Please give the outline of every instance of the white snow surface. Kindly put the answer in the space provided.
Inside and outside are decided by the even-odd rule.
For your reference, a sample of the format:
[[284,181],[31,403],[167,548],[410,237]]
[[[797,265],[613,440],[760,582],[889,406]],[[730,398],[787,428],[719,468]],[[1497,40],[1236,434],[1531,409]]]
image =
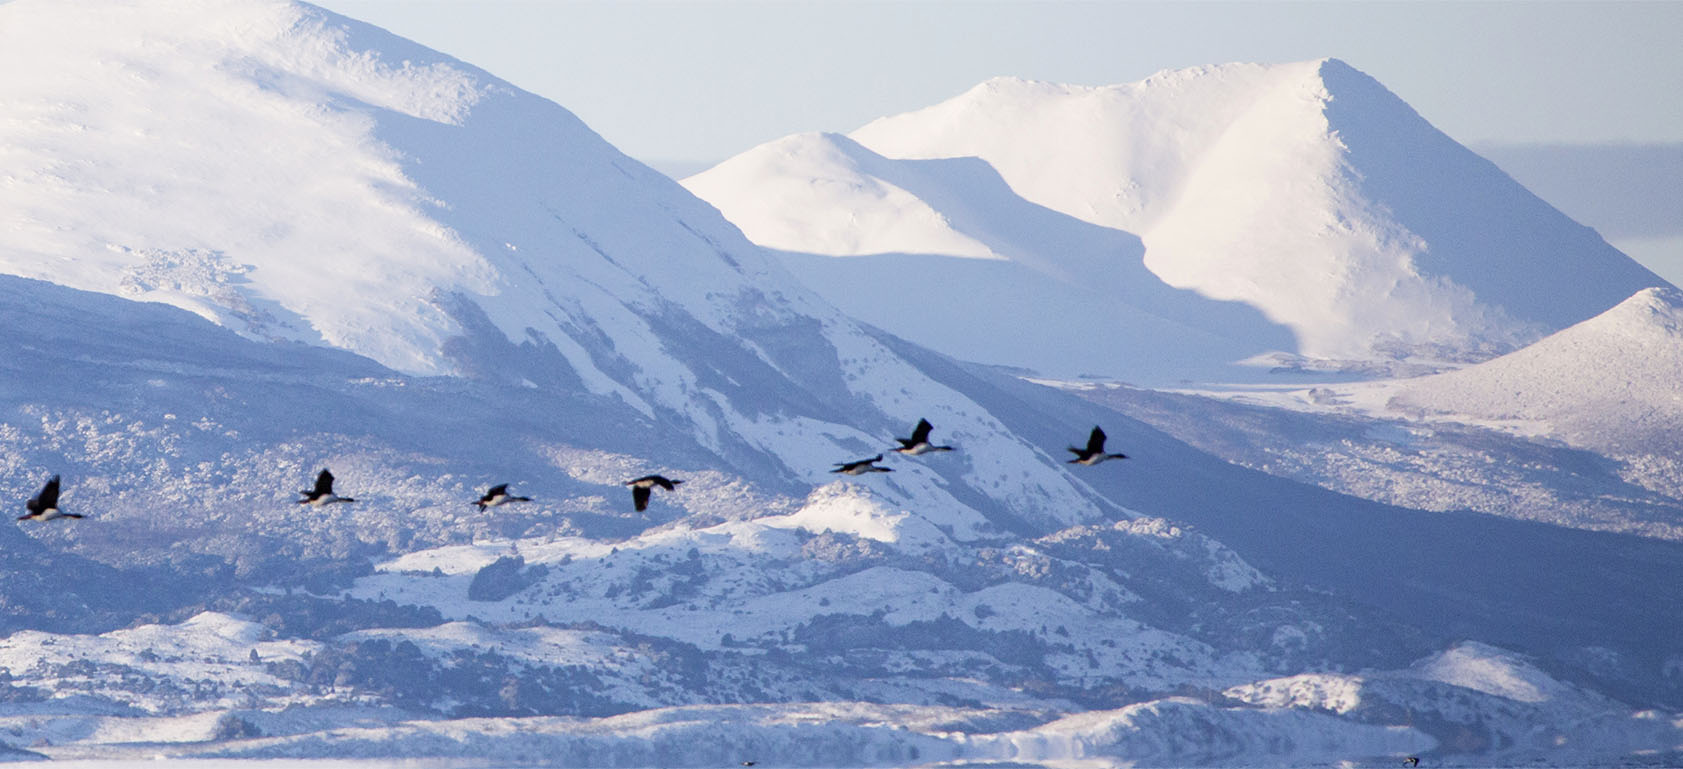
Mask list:
[[[1665,287],[1642,290],[1608,311],[1504,356],[1450,371],[1411,378],[1302,387],[1201,389],[1198,395],[1367,423],[1353,441],[1350,428],[1318,440],[1281,442],[1269,464],[1294,477],[1351,493],[1425,508],[1472,509],[1569,525],[1677,539],[1682,518],[1678,501],[1683,498],[1683,439],[1683,310],[1683,291]],[[1606,460],[1609,485],[1590,494],[1575,487],[1586,475],[1568,449],[1593,452]],[[1559,454],[1555,462],[1538,462],[1537,452]]]
[[[786,516],[763,518],[756,521],[762,525],[778,528],[797,528],[813,533],[838,532],[886,543],[896,544],[910,551],[937,549],[951,541],[937,524],[927,518],[892,509],[862,484],[833,483],[814,489],[799,510]],[[959,520],[946,523],[947,530],[972,530],[981,521]]]
[[[565,347],[564,323],[623,321],[633,333],[621,340],[659,347],[635,311],[670,301],[718,328],[750,282],[777,285],[776,273],[752,247],[725,254],[707,239],[730,232],[707,221],[706,209],[608,145],[565,110],[452,59],[309,5],[281,0],[190,0],[160,4],[113,1],[71,5],[29,1],[8,4],[0,63],[7,179],[1,203],[21,222],[0,240],[6,271],[79,288],[175,304],[249,335],[328,343],[409,373],[452,373],[443,345],[462,330],[438,303],[454,294],[470,295],[512,340],[534,333]],[[685,215],[698,216],[703,232],[686,230]],[[662,208],[668,215],[643,221],[647,208]],[[583,373],[595,368],[569,354]]]
[[[827,616],[875,617],[892,627],[917,622],[957,621],[983,632],[1028,634],[1066,648],[1048,655],[1047,663],[1080,680],[1119,680],[1154,689],[1197,678],[1241,679],[1254,672],[1256,663],[1248,654],[1222,655],[1195,639],[1154,628],[1127,616],[1127,607],[1141,599],[1127,587],[1097,572],[1080,571],[1075,587],[1049,577],[1067,566],[1040,547],[1017,546],[987,557],[959,547],[922,523],[921,537],[903,536],[904,516],[891,516],[887,522],[862,521],[854,514],[865,500],[857,490],[825,487],[814,494],[826,500],[816,511],[811,501],[797,514],[726,523],[699,529],[675,526],[611,544],[579,538],[479,543],[417,551],[380,565],[378,574],[357,580],[353,597],[434,606],[446,617],[520,623],[540,616],[551,622],[583,622],[611,616],[615,625],[633,632],[672,638],[714,651],[738,642],[782,639]],[[838,531],[885,543],[909,556],[1000,560],[1003,573],[1019,580],[968,590],[936,574],[885,565],[846,572],[812,556],[796,527],[815,533]],[[1230,551],[1157,522],[1115,524],[1111,530],[1202,565],[1214,588],[1233,593],[1269,587],[1267,581]],[[533,585],[494,603],[467,599],[468,587],[477,571],[512,552],[545,573]],[[1075,528],[1046,539],[1048,546],[1094,532]],[[849,515],[836,515],[836,500]]]
[[[1677,739],[1683,723],[1649,711],[1622,712],[1582,690],[1548,676],[1511,652],[1479,643],[1463,643],[1402,670],[1376,670],[1357,675],[1322,673],[1259,680],[1229,687],[1218,698],[1166,697],[1120,707],[1063,715],[1023,708],[889,704],[844,701],[768,704],[655,706],[614,716],[429,719],[328,701],[265,709],[211,709],[193,713],[113,717],[66,698],[25,712],[0,712],[0,727],[56,758],[237,759],[463,759],[573,766],[712,766],[745,759],[785,766],[901,766],[932,761],[1007,761],[1034,765],[1111,767],[1150,764],[1225,766],[1300,766],[1342,761],[1381,762],[1422,754],[1450,764],[1480,759],[1503,765],[1571,765]],[[642,651],[592,637],[601,633],[539,628],[493,630],[469,623],[451,623],[420,632],[362,631],[341,641],[381,637],[416,642],[428,654],[494,647],[535,664],[596,664],[610,687],[626,684],[658,693],[664,675]],[[144,626],[123,633],[179,645],[200,676],[227,676],[234,649],[217,651],[220,642],[259,643],[260,627],[225,615],[204,614],[175,626]],[[92,655],[119,633],[100,637],[32,636],[22,640],[62,647],[52,653]],[[231,739],[214,734],[219,723],[234,718],[262,726],[263,734]],[[1444,723],[1461,744],[1443,743],[1415,725]],[[1396,710],[1410,713],[1407,724],[1386,721]],[[1503,746],[1494,753],[1477,749],[1483,741]],[[40,683],[29,671],[18,680]]]
[[1417,663],[1410,672],[1423,678],[1442,682],[1521,702],[1538,703],[1557,699],[1581,696],[1581,692],[1554,679],[1531,664],[1509,652],[1477,642],[1466,642],[1433,657]]
[[199,707],[221,705],[225,707],[241,704],[240,689],[291,690],[293,685],[267,672],[262,664],[249,661],[253,650],[265,661],[297,660],[321,647],[319,643],[295,639],[274,639],[271,631],[259,623],[207,611],[175,625],[147,624],[94,636],[65,635],[25,630],[0,639],[0,669],[53,691],[59,699],[91,694],[145,711],[171,711],[185,695],[128,688],[122,678],[97,670],[85,670],[73,675],[53,674],[42,676],[34,671],[51,669],[76,660],[96,660],[105,665],[121,666],[184,688],[211,681],[226,689],[220,699],[198,703]]
[[851,314],[908,339],[961,358],[1070,377],[1093,374],[1147,381],[1230,379],[1248,374],[1230,364],[1270,352],[1293,349],[1292,335],[1244,307],[1215,302],[1169,287],[1144,267],[1140,241],[1131,234],[1096,226],[1024,200],[989,166],[978,159],[900,160],[883,157],[849,138],[833,134],[801,134],[752,149],[684,182],[689,189],[717,206],[759,244],[778,249],[784,265],[830,301]]
[[[1246,303],[1291,331],[1300,355],[1329,360],[1479,360],[1510,350],[1604,310],[1641,288],[1666,284],[1431,126],[1385,87],[1336,59],[1274,65],[1233,64],[1164,72],[1137,83],[1092,88],[998,77],[933,107],[876,120],[847,136],[870,153],[851,152],[840,142],[804,136],[775,141],[686,181],[689,187],[721,208],[754,240],[786,250],[835,255],[920,254],[1017,259],[965,219],[988,186],[930,188],[918,183],[940,159],[980,159],[1025,201],[1144,241],[1144,265],[1164,282],[1216,299]],[[1039,255],[1114,295],[1094,257],[1052,248]],[[1018,218],[987,223],[996,232],[1023,225]],[[1041,323],[1066,323],[1064,312],[1045,312]],[[854,270],[882,270],[880,263],[860,264]],[[1226,334],[1247,340],[1240,324]]]
[[1525,430],[1615,455],[1673,454],[1683,446],[1683,341],[1683,292],[1672,287],[1643,290],[1606,312],[1507,355],[1456,371],[1403,381],[1391,387],[1387,410],[1424,412],[1435,417],[1523,425]]

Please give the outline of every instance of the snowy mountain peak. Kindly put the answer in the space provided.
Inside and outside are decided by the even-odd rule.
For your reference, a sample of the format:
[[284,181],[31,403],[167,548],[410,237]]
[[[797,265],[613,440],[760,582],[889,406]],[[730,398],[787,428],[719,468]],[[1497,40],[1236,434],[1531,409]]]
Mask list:
[[[1537,198],[1493,166],[1440,133],[1386,87],[1343,61],[1331,58],[1284,65],[1230,64],[1158,73],[1137,83],[1088,88],[997,77],[932,107],[872,121],[848,136],[883,160],[827,171],[754,161],[752,152],[691,180],[691,187],[732,216],[750,237],[786,250],[831,254],[907,252],[975,256],[1004,252],[972,231],[957,239],[954,195],[933,199],[896,184],[893,196],[871,184],[904,175],[914,162],[976,158],[992,167],[1014,196],[1083,222],[1140,238],[1146,266],[1161,282],[1213,299],[1247,304],[1290,331],[1289,353],[1369,369],[1376,361],[1471,362],[1501,354],[1604,310],[1638,290],[1664,282]],[[781,196],[819,179],[835,194]],[[741,182],[754,163],[762,192]],[[1214,331],[1242,339],[1250,323]],[[996,230],[1023,229],[1016,221],[993,219]]]
[[[535,333],[555,344],[589,383],[611,390],[563,337],[581,309],[556,300],[553,287],[582,285],[647,306],[650,290],[715,325],[757,275],[753,248],[727,255],[710,240],[727,239],[729,228],[704,226],[705,208],[608,145],[564,109],[435,52],[306,4],[268,0],[207,0],[189,3],[13,3],[0,10],[7,22],[0,30],[0,103],[6,114],[28,116],[0,127],[12,183],[0,201],[23,225],[0,235],[0,270],[81,288],[181,306],[252,337],[326,344],[364,354],[400,371],[433,374],[464,370],[446,342],[467,335],[479,313],[517,343]],[[646,205],[670,211],[655,228],[622,226]],[[480,312],[465,314],[456,297],[468,297]]]
[[1590,322],[1596,325],[1615,325],[1634,334],[1657,333],[1674,338],[1683,336],[1683,290],[1667,286],[1644,289]]
[[[892,159],[836,134],[799,134],[761,145],[683,182],[687,188],[712,203],[759,244],[782,250],[781,261],[809,285],[852,315],[911,340],[964,359],[1007,365],[1062,378],[1096,374],[1142,381],[1231,378],[1238,373],[1227,364],[1261,354],[1292,349],[1291,335],[1243,306],[1217,302],[1169,286],[1145,268],[1140,240],[1128,233],[1093,225],[1022,199],[992,165],[978,158]],[[1070,334],[1067,315],[1047,308],[1077,308],[1098,323],[1084,334]],[[977,297],[1008,297],[1011,302],[976,302]],[[1024,81],[1001,81],[1008,88]]]
[[1547,434],[1577,445],[1624,455],[1636,453],[1674,454],[1680,446],[1677,436],[1683,431],[1683,405],[1677,397],[1678,382],[1683,381],[1683,290],[1665,287],[1642,290],[1608,311],[1512,353],[1457,371],[1408,381],[1399,385],[1390,406],[1406,411],[1455,415],[1468,419],[1524,423],[1524,431]]
[[734,197],[730,191],[751,184],[757,193],[784,205],[733,207],[728,213],[760,245],[787,250],[842,256],[895,252],[941,254],[980,258],[1001,258],[986,245],[956,229],[948,217],[913,192],[894,182],[895,173],[883,171],[894,164],[845,136],[831,133],[795,134],[757,147],[684,182],[689,189],[705,199],[727,202]]

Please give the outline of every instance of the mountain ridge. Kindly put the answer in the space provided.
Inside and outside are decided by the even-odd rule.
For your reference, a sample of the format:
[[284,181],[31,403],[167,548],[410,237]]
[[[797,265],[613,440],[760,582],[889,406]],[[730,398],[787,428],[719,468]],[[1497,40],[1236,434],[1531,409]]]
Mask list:
[[[967,360],[1027,368],[1052,377],[1091,374],[1155,381],[1244,376],[1238,368],[1224,364],[1294,347],[1293,335],[1242,304],[1215,301],[1166,285],[1143,265],[1144,246],[1131,234],[1092,225],[1019,198],[992,167],[976,158],[889,160],[839,134],[808,134],[788,137],[742,154],[684,182],[690,190],[716,202],[762,245],[777,248],[784,265],[848,313],[907,338]],[[733,198],[739,190],[756,190],[752,201]],[[977,301],[1011,294],[1011,301]],[[881,231],[871,230],[870,221],[884,221]]]
[[[892,163],[967,157],[983,160],[1024,200],[1086,222],[1137,236],[1144,245],[1144,265],[1164,283],[1214,299],[1249,305],[1296,338],[1276,364],[1359,370],[1403,364],[1462,365],[1510,351],[1665,282],[1528,192],[1500,170],[1444,136],[1383,85],[1336,58],[1279,65],[1232,64],[1161,73],[1138,83],[1101,87],[1066,86],[1007,78],[991,80],[932,107],[871,121],[848,137]],[[766,195],[772,183],[798,186],[803,177],[847,176],[835,163],[805,168],[767,166],[750,180],[724,185],[712,170],[690,178],[691,186],[732,215],[752,238],[784,250],[834,253],[834,242],[874,243],[880,251],[918,253],[934,245],[909,238],[906,227],[883,215],[846,219],[805,199]],[[854,231],[797,237],[791,224],[806,221],[844,222]],[[1245,324],[1229,324],[1228,335],[1243,337]],[[940,201],[916,200],[945,215]],[[1050,250],[1046,261],[1076,258]],[[827,200],[863,210],[864,202]]]

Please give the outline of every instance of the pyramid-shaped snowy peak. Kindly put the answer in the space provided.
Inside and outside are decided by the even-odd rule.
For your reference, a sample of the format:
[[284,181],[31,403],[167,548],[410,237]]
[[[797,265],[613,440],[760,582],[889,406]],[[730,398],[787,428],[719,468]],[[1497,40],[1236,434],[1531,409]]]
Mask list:
[[[1236,64],[1161,73],[1138,83],[1104,87],[1071,86],[1004,78],[992,80],[937,106],[873,121],[847,137],[882,160],[862,165],[845,152],[788,154],[778,163],[757,160],[758,171],[707,172],[687,182],[724,211],[753,239],[782,249],[828,254],[932,253],[1029,260],[992,237],[1031,225],[969,215],[992,188],[951,185],[933,191],[902,183],[935,159],[980,158],[1020,198],[1078,221],[1138,236],[1146,269],[1170,286],[1249,305],[1289,331],[1294,353],[1332,360],[1418,359],[1480,361],[1602,312],[1634,292],[1665,282],[1531,194],[1497,168],[1438,131],[1378,82],[1336,59],[1279,65]],[[1088,249],[1042,248],[1032,259],[1082,286],[1107,285],[1106,262],[1089,242]],[[1245,341],[1254,322],[1244,319],[1215,331]],[[816,190],[802,196],[769,193],[804,181]],[[778,172],[800,177],[772,183]]]

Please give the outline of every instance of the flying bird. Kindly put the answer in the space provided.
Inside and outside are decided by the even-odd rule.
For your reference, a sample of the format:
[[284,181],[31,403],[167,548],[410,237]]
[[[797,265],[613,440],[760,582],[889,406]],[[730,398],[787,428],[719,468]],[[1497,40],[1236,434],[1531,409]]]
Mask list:
[[892,468],[880,467],[873,464],[882,460],[883,456],[879,454],[871,458],[843,463],[837,463],[836,468],[829,472],[853,475],[861,475],[873,472],[892,472]]
[[318,475],[313,489],[298,492],[305,496],[296,503],[320,507],[335,503],[348,503],[357,501],[353,498],[337,496],[332,489],[334,477],[325,467]]
[[82,514],[62,512],[58,508],[58,498],[60,490],[60,476],[54,475],[45,484],[39,493],[25,503],[27,513],[17,520],[35,520],[46,521],[61,518],[84,518]]
[[933,427],[927,419],[920,419],[910,438],[894,438],[897,442],[901,444],[899,448],[894,448],[895,452],[914,456],[937,451],[953,451],[953,446],[935,445],[928,440]]
[[501,484],[490,487],[475,504],[481,512],[490,507],[494,507],[514,502],[521,502],[532,501],[530,497],[511,495],[507,493],[508,484]]
[[1127,455],[1120,453],[1105,453],[1105,447],[1106,435],[1099,426],[1095,426],[1090,434],[1086,448],[1069,447],[1067,450],[1075,454],[1076,458],[1067,462],[1091,466],[1098,464],[1109,459],[1126,459]]
[[652,489],[657,486],[667,491],[673,491],[676,485],[685,482],[681,480],[672,480],[659,475],[647,475],[624,483],[632,488],[635,511],[641,512],[647,509],[652,493]]

